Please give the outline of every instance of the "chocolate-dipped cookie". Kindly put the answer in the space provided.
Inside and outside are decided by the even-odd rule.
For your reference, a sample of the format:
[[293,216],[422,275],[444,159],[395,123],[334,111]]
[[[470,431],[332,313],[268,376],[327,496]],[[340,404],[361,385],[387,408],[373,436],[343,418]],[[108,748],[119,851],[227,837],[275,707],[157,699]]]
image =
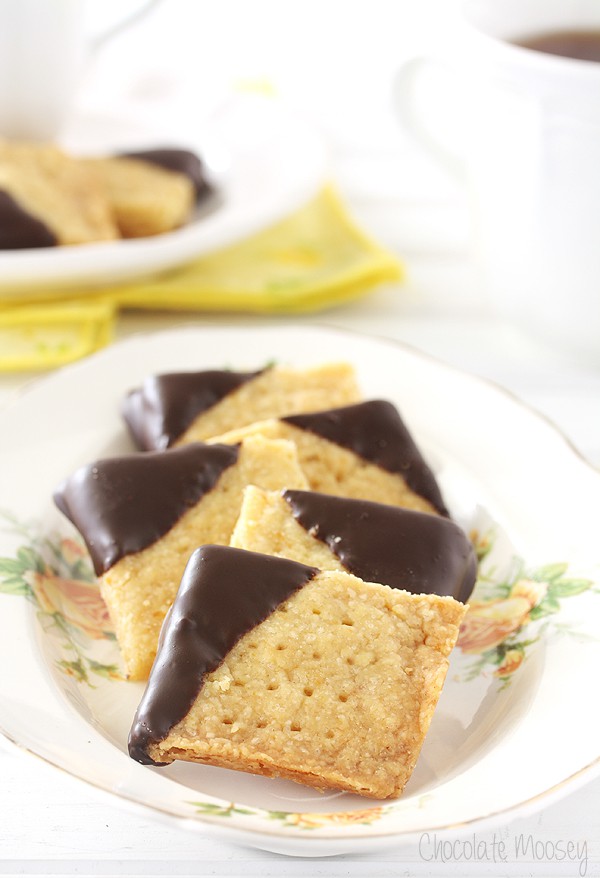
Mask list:
[[170,373],[148,377],[141,386],[130,391],[123,400],[122,413],[134,441],[142,450],[157,450],[192,441],[202,441],[212,436],[268,418],[320,409],[357,401],[360,397],[353,368],[345,363],[334,363],[304,370],[275,366],[252,372],[210,370]]
[[319,570],[293,561],[225,547],[203,546],[193,554],[162,632],[158,653],[146,691],[135,717],[129,739],[130,755],[138,761],[161,766],[178,759],[289,779],[320,789],[341,789],[376,798],[399,796],[412,772],[438,700],[465,607],[448,597],[420,596],[363,581],[347,573]]
[[174,598],[183,570],[192,551],[203,542],[227,544],[239,513],[244,488],[251,483],[270,489],[306,486],[292,443],[253,437],[239,446],[192,444],[165,452],[129,455],[121,458],[96,462],[74,473],[56,492],[55,502],[81,532],[90,551],[121,650],[127,676],[131,679],[145,679],[155,655],[161,623]]
[[235,442],[246,436],[259,434],[274,438],[285,438],[296,443],[300,463],[311,489],[321,493],[365,499],[447,516],[448,511],[435,477],[425,460],[396,408],[387,400],[371,400],[324,411],[316,411],[264,421],[215,437],[214,441]]
[[107,198],[94,173],[77,160],[53,145],[0,141],[0,249],[9,250],[80,244],[118,239],[118,232]]
[[449,595],[462,602],[468,599],[476,581],[477,563],[473,547],[462,529],[450,519],[389,505],[299,490],[287,490],[279,494],[250,486],[245,491],[240,515],[230,545],[245,549],[289,558],[324,569],[345,570],[367,581],[374,581],[419,594]]

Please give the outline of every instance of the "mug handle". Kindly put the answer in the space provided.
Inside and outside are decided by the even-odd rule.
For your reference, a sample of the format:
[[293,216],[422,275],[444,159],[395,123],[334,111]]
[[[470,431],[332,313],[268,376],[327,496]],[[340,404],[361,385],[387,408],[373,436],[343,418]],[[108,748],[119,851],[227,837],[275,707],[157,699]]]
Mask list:
[[418,56],[407,60],[400,68],[395,75],[392,88],[392,93],[395,110],[404,129],[416,145],[425,150],[436,162],[458,181],[464,184],[466,177],[466,169],[464,159],[457,153],[447,147],[434,135],[429,127],[424,121],[417,95],[418,81],[425,70],[438,69],[446,75],[457,75],[449,66],[438,60],[424,56]]
[[147,0],[136,9],[126,16],[92,38],[90,44],[91,51],[95,53],[102,48],[116,36],[125,30],[134,25],[143,18],[162,2],[162,0]]

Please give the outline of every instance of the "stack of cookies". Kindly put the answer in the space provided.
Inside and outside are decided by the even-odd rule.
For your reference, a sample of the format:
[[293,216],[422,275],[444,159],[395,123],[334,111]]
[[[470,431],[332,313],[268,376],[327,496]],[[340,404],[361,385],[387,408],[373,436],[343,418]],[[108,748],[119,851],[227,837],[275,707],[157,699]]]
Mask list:
[[177,229],[191,218],[199,200],[204,199],[211,191],[199,158],[189,151],[180,149],[158,149],[105,158],[77,158],[53,145],[0,141],[0,249],[19,249],[78,244],[157,235]]
[[353,369],[346,364],[330,364],[303,371],[273,365],[256,372],[207,371],[155,375],[125,395],[121,414],[140,453],[96,462],[75,472],[56,490],[55,501],[85,537],[111,617],[129,680],[149,680],[130,732],[130,755],[143,764],[164,765],[178,759],[293,779],[319,789],[341,789],[381,799],[400,795],[413,769],[442,689],[451,653],[476,575],[475,554],[465,534],[450,518],[437,482],[395,407],[385,400],[362,401]]

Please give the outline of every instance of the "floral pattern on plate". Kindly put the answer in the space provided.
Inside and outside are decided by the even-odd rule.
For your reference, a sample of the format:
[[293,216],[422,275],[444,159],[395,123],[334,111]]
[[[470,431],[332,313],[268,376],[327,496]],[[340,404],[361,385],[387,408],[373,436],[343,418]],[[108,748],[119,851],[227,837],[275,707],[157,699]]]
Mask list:
[[[363,825],[370,825],[379,820],[392,810],[394,806],[377,806],[358,810],[334,812],[295,812],[271,810],[265,812],[268,819],[276,821],[285,826],[292,826],[305,830],[319,829],[328,826],[340,826],[356,824]],[[198,813],[206,816],[227,818],[233,815],[254,816],[265,813],[256,810],[239,806],[234,802],[224,805],[214,803],[200,801],[191,803]]]
[[81,682],[92,686],[91,674],[110,679],[121,679],[117,664],[102,662],[93,657],[94,640],[115,640],[107,609],[101,597],[97,581],[85,546],[78,540],[57,535],[41,537],[37,527],[21,523],[9,512],[0,512],[0,519],[3,529],[21,536],[26,542],[18,548],[14,558],[0,558],[0,593],[22,596],[36,604],[38,618],[45,633],[57,640],[63,657],[57,663],[63,672]]
[[[529,569],[520,558],[513,557],[510,568],[505,575],[499,575],[495,564],[487,564],[495,545],[495,532],[491,530],[482,535],[475,531],[471,535],[479,562],[478,580],[458,637],[457,646],[464,655],[479,656],[465,671],[461,679],[468,681],[490,672],[501,681],[501,688],[506,687],[527,656],[528,652],[540,639],[552,621],[550,617],[560,612],[562,600],[592,589],[594,582],[589,579],[568,576],[568,564],[563,562],[549,564]],[[570,625],[553,623],[553,627],[563,633],[576,633]],[[545,619],[542,624],[533,624]]]
[[[94,640],[115,640],[108,612],[100,593],[87,550],[79,539],[54,534],[41,538],[34,526],[22,524],[9,513],[0,514],[5,528],[27,540],[18,549],[14,558],[0,558],[0,593],[21,595],[36,602],[39,619],[44,632],[59,640],[64,657],[57,662],[60,669],[80,682],[90,685],[93,674],[109,679],[122,679],[117,663],[106,663],[93,657]],[[479,562],[479,575],[469,608],[460,630],[457,647],[464,655],[478,657],[463,669],[458,678],[465,682],[491,673],[500,680],[503,689],[527,657],[528,652],[542,637],[552,616],[559,612],[562,600],[592,589],[593,580],[569,577],[567,563],[555,563],[529,569],[515,556],[507,573],[501,576],[494,563],[490,563],[497,536],[492,529],[482,534],[473,530],[471,536]],[[570,625],[558,625],[561,633],[573,633]],[[533,626],[544,618],[547,622]]]

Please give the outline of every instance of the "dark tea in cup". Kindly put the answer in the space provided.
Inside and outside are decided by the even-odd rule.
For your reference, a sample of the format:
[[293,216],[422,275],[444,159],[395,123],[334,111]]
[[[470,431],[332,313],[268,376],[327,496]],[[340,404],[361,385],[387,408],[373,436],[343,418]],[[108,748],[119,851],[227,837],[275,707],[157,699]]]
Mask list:
[[600,30],[563,30],[552,32],[547,32],[523,39],[514,41],[516,45],[541,52],[558,56],[585,61],[600,62]]

